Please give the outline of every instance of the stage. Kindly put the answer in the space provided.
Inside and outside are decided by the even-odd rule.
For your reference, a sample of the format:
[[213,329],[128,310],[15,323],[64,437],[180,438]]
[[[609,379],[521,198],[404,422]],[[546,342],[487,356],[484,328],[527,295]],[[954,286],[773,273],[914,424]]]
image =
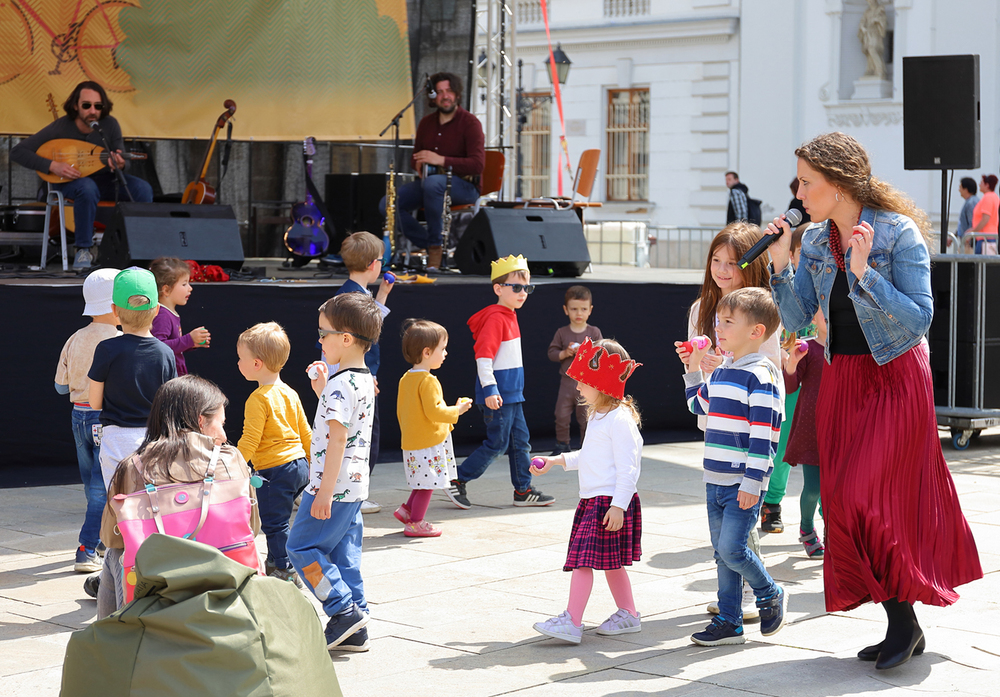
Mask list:
[[[607,336],[619,340],[642,365],[628,384],[628,392],[636,398],[643,415],[643,432],[647,443],[697,438],[695,419],[685,407],[681,366],[674,352],[673,341],[685,338],[687,309],[698,294],[703,271],[596,266],[579,278],[532,278],[537,287],[519,313],[526,384],[524,408],[534,450],[544,452],[554,444],[554,408],[559,379],[557,365],[547,359],[547,348],[557,328],[568,322],[561,305],[567,286],[586,284],[594,295],[592,322]],[[0,452],[1,487],[79,481],[67,397],[54,392],[53,379],[61,348],[68,336],[88,322],[83,316],[82,275],[52,273],[0,275],[0,318],[8,336],[3,353],[8,374],[3,386],[5,421]],[[211,347],[186,353],[189,370],[219,384],[228,397],[226,431],[233,444],[240,439],[244,402],[257,385],[245,381],[237,370],[236,338],[254,323],[274,320],[286,328],[293,348],[281,378],[298,391],[311,422],[316,402],[303,368],[318,357],[316,334],[318,308],[346,279],[346,275],[318,271],[313,264],[302,269],[281,269],[279,259],[247,259],[243,268],[263,268],[264,279],[196,285],[188,304],[179,309],[184,330],[204,325],[212,334]],[[438,276],[433,284],[398,284],[388,298],[389,313],[382,332],[379,407],[381,423],[381,461],[401,461],[399,434],[395,412],[397,383],[409,367],[399,349],[401,321],[412,316],[437,321],[449,330],[449,357],[438,372],[447,402],[473,394],[475,375],[472,336],[465,323],[470,315],[497,300],[487,278],[456,275]],[[453,434],[458,455],[467,455],[481,442],[486,432],[477,408],[462,416]],[[572,438],[579,443],[575,424]]]

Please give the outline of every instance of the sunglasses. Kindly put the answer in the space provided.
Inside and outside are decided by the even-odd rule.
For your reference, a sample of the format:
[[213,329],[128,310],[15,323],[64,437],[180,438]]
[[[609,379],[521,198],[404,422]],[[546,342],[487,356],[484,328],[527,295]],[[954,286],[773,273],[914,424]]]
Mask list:
[[320,328],[318,328],[319,339],[322,340],[330,335],[347,334],[365,342],[373,343],[372,340],[357,333],[347,331],[331,330],[327,330]]
[[522,291],[529,295],[533,293],[535,286],[531,284],[507,283],[498,284],[496,285],[506,286],[512,288],[514,293],[517,294],[521,293]]
[[98,102],[99,103],[81,102],[80,106],[82,110],[88,110],[92,107],[102,112],[105,104]]

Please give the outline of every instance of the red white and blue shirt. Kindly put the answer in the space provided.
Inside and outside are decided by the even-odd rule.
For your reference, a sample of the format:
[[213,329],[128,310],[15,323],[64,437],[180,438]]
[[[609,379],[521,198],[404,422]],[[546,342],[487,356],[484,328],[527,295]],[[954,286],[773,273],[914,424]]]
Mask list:
[[473,334],[475,355],[477,367],[477,379],[475,389],[475,403],[484,405],[486,397],[499,394],[504,403],[523,402],[524,375],[519,328],[515,311],[503,305],[497,304],[483,309],[472,316],[467,323]]

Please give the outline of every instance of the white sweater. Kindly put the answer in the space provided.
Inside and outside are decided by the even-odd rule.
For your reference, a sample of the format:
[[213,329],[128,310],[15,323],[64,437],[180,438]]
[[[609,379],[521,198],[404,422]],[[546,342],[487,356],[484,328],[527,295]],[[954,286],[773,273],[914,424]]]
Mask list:
[[566,470],[579,470],[580,499],[591,498],[603,495],[612,497],[611,504],[625,510],[636,492],[641,463],[642,438],[636,424],[627,409],[618,407],[604,414],[596,413],[588,421],[585,440],[581,450],[565,453]]

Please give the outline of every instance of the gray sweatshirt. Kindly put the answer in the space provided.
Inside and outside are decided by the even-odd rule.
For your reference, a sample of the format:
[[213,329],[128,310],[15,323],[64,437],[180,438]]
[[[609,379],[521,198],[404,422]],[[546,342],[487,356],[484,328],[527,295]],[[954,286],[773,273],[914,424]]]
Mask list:
[[[64,115],[31,136],[23,140],[11,149],[10,158],[15,162],[29,169],[48,173],[51,160],[38,155],[34,152],[46,142],[56,139],[72,139],[79,140],[103,147],[104,143],[100,134],[95,131],[85,135],[79,131],[74,119]],[[111,146],[111,150],[124,150],[124,144],[120,126],[114,117],[108,116],[100,120],[100,127]]]

